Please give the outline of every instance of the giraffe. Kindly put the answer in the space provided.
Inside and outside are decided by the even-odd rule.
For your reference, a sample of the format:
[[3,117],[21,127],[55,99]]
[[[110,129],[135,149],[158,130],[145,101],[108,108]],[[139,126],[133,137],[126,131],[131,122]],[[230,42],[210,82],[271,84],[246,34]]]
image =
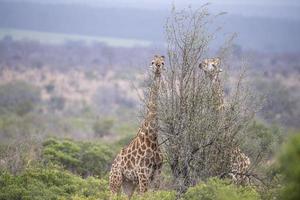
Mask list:
[[212,98],[214,106],[215,111],[220,112],[218,111],[224,110],[224,100],[223,96],[224,92],[222,87],[221,85],[221,81],[219,77],[219,73],[223,71],[222,70],[220,67],[220,59],[218,58],[211,58],[203,60],[198,67],[203,70],[205,74],[205,76],[209,78],[211,82],[212,92]]
[[124,192],[128,197],[130,199],[137,185],[140,193],[146,192],[149,186],[149,183],[159,176],[162,167],[163,157],[158,144],[158,129],[157,106],[157,101],[161,78],[161,72],[164,68],[164,56],[159,56],[155,55],[151,67],[154,75],[153,78],[153,82],[150,88],[149,98],[147,104],[147,109],[145,117],[141,124],[136,137],[132,140],[128,146],[122,149],[113,162],[110,173],[109,181],[111,194],[117,194],[122,186]]
[[[219,77],[219,73],[223,71],[220,67],[220,58],[209,58],[204,60],[199,64],[199,68],[205,72],[205,76],[209,78],[212,89],[212,93],[213,107],[215,112],[220,113],[225,110],[224,101],[224,93],[220,78]],[[229,153],[225,156],[230,156],[229,163],[229,172],[228,174],[235,183],[243,183],[247,177],[244,175],[248,172],[250,165],[250,159],[242,152],[238,146],[229,149]],[[219,147],[215,146],[212,154],[216,154],[220,153]]]

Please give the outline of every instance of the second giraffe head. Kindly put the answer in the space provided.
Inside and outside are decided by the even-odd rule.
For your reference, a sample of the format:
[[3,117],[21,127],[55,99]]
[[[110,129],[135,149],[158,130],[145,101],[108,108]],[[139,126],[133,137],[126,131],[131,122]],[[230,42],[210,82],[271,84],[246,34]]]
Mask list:
[[164,70],[164,61],[165,57],[163,56],[161,56],[155,55],[152,61],[150,68],[152,68],[153,72],[157,75],[160,75],[162,70]]
[[220,67],[220,62],[221,64],[220,58],[207,58],[209,59],[205,59],[199,64],[199,68],[203,70],[208,77],[213,80],[214,79],[215,79],[222,70]]

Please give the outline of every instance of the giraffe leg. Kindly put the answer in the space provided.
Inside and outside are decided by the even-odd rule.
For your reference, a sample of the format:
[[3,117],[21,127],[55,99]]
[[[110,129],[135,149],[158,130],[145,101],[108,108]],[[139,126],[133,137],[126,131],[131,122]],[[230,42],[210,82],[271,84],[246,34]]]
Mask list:
[[153,177],[153,184],[155,189],[158,189],[160,186],[160,177],[161,179],[160,175],[162,171],[162,165],[159,165],[157,169],[155,171]]
[[139,186],[139,191],[140,193],[144,193],[148,191],[147,190],[149,185],[149,175],[148,171],[146,174],[145,171],[147,170],[143,169],[142,168],[143,172],[138,174]]
[[234,173],[231,172],[228,174],[231,179],[234,183],[237,183],[237,179],[238,180],[236,176],[238,176]]
[[137,185],[131,181],[127,180],[124,180],[122,184],[122,188],[124,193],[128,196],[128,198],[129,200],[132,196],[134,192]]
[[109,184],[110,190],[112,194],[118,194],[120,190],[123,180],[122,173],[118,170],[112,170],[112,171],[109,178]]

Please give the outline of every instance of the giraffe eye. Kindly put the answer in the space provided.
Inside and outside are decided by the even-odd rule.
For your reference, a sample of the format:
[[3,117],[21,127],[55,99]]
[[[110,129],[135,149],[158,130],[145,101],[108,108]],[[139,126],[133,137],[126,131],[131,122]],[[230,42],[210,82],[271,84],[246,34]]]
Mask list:
[[160,63],[163,65],[164,65],[164,62]]
[[153,60],[151,64],[152,64],[153,66],[154,62]]

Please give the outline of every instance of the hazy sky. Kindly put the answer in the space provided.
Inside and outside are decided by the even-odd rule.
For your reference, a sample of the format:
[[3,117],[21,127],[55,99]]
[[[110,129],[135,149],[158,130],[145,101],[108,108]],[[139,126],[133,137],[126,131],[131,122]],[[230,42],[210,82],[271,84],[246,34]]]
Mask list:
[[77,3],[95,5],[116,5],[125,6],[123,5],[131,6],[144,7],[148,5],[152,5],[163,6],[168,5],[174,2],[177,4],[200,4],[208,2],[211,2],[215,4],[228,4],[251,5],[300,5],[300,1],[298,0],[0,0],[3,1],[19,1],[28,2],[51,3]]
[[11,1],[24,2],[53,3],[70,4],[79,4],[91,6],[110,7],[117,7],[136,8],[152,10],[166,10],[171,8],[172,4],[175,4],[176,8],[185,7],[189,5],[196,7],[204,4],[210,1],[212,10],[219,12],[220,11],[225,11],[231,14],[241,15],[246,16],[255,16],[279,18],[284,18],[295,19],[300,20],[300,0],[0,0],[1,1],[6,1],[13,2]]

